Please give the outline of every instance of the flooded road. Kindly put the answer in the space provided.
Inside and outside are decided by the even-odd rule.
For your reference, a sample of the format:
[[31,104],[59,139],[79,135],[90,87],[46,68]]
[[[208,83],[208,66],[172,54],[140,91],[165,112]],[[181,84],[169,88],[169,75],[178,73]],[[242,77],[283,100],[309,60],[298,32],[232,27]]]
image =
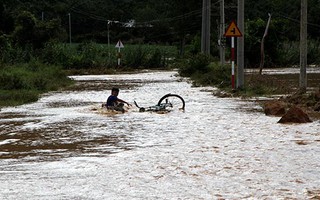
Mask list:
[[[44,95],[38,102],[13,108],[3,108],[0,113],[0,199],[44,199],[48,200],[61,199],[174,199],[310,199],[320,194],[320,121],[299,125],[289,125],[277,124],[279,117],[269,117],[264,115],[260,106],[251,101],[242,101],[238,99],[218,98],[212,95],[213,88],[192,87],[188,82],[177,77],[175,72],[146,72],[138,74],[89,76],[72,76],[77,82],[76,86],[66,91],[55,92]],[[162,96],[168,93],[180,94],[186,102],[186,110],[161,114],[148,112],[140,113],[136,107],[123,114],[105,114],[91,110],[98,107],[106,100],[113,86],[120,87],[119,97],[133,104],[134,99],[142,106],[155,105]]]

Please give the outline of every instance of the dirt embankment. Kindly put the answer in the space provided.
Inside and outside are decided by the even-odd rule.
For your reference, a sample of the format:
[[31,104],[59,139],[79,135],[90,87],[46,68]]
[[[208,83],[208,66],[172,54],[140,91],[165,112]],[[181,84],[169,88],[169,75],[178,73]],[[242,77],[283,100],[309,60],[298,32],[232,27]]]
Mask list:
[[[312,73],[308,73],[307,79],[308,87],[308,92],[304,93],[299,92],[299,73],[279,73],[271,74],[259,75],[255,73],[247,75],[249,85],[252,84],[256,85],[265,86],[271,93],[278,94],[286,94],[288,95],[283,95],[280,98],[271,100],[272,102],[276,101],[279,106],[286,112],[294,106],[295,107],[301,108],[304,112],[308,114],[313,121],[320,120],[320,76],[319,69],[314,68]],[[264,106],[266,102],[261,102]]]
[[[278,98],[272,98],[269,100],[257,100],[265,110],[264,110],[267,115],[283,116],[290,108],[295,107],[301,108],[313,121],[320,120],[320,73],[315,73],[308,74],[308,93],[301,93],[297,92],[299,89],[299,74],[269,74],[261,75],[254,73],[246,74],[246,87],[251,94],[249,96],[245,93],[236,91],[235,93],[230,93],[221,91],[217,91],[214,95],[221,97],[241,97],[246,98],[259,95],[259,93],[262,93],[261,96],[267,96],[282,95]],[[271,109],[272,111],[267,110]],[[267,105],[268,107],[266,111]]]
[[296,93],[292,95],[286,96],[288,97],[283,97],[279,98],[279,101],[283,102],[289,107],[293,106],[294,105],[304,110],[310,117],[310,118],[317,119],[317,120],[320,119],[320,89],[317,91],[303,94],[299,93]]

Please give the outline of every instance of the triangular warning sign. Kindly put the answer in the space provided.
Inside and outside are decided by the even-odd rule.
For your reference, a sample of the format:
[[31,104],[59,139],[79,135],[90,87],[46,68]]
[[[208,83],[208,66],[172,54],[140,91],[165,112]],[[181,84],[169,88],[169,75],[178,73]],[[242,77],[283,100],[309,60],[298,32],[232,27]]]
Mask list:
[[123,43],[119,40],[116,45],[115,47],[118,48],[124,48],[124,47]]
[[227,29],[224,35],[226,37],[242,37],[242,34],[234,21],[233,20]]

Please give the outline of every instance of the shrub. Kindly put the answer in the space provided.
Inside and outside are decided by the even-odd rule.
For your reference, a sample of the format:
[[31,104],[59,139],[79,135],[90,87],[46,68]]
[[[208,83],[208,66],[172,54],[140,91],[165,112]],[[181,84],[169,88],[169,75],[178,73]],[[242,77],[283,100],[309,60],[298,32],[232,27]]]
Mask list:
[[9,90],[20,89],[24,89],[28,87],[28,86],[25,82],[24,78],[25,74],[18,71],[13,72],[9,72],[5,71],[0,73],[0,89]]
[[0,74],[0,91],[1,89],[0,97],[1,95],[0,101],[5,101],[6,98],[11,99],[15,99],[18,101],[24,102],[28,100],[20,100],[17,98],[25,98],[23,95],[18,95],[19,91],[23,91],[24,95],[30,92],[30,96],[26,95],[26,99],[34,100],[34,96],[36,96],[41,93],[52,90],[57,90],[58,88],[66,86],[72,83],[70,79],[66,77],[60,67],[51,65],[47,66],[43,64],[37,60],[34,60],[26,64],[22,64],[13,66],[7,66],[1,69]]
[[229,66],[225,65],[226,66],[221,66],[220,64],[216,63],[211,63],[208,67],[207,71],[205,72],[198,71],[191,76],[191,77],[195,82],[198,86],[198,84],[203,85],[207,85],[214,86],[222,88],[229,87],[231,84],[231,70]]
[[133,48],[131,51],[126,53],[125,60],[126,65],[136,68],[141,67],[144,65],[146,57],[146,51],[143,51],[142,47],[140,45],[136,48]]
[[165,67],[165,58],[163,54],[162,53],[159,48],[156,48],[156,49],[148,55],[151,57],[147,58],[147,60],[145,66],[145,67],[150,68],[156,68]]
[[197,72],[206,73],[209,71],[210,57],[204,54],[200,53],[201,54],[196,54],[195,56],[191,56],[184,61],[182,59],[182,63],[178,64],[179,72],[181,76],[190,76],[196,73]]
[[69,45],[67,45],[60,43],[52,42],[48,42],[50,43],[47,43],[42,51],[42,53],[40,56],[40,57],[44,62],[48,64],[59,65],[63,66],[67,69],[72,68],[73,65],[72,56],[76,54],[76,51],[74,47]]
[[[46,44],[42,54],[39,56],[45,63],[63,66],[66,69],[76,69],[103,68],[107,67],[112,68],[116,67],[118,53],[116,48],[101,44],[97,44],[93,42],[87,42],[79,44],[71,44],[73,45],[50,42]],[[126,47],[121,50],[121,65],[126,67],[141,68],[162,68],[169,65],[169,60],[167,57],[174,58],[176,54],[176,50],[173,46],[143,45],[126,45]]]
[[300,53],[299,52],[299,43],[295,42],[285,42],[287,43],[283,43],[281,48],[278,51],[279,59],[277,63],[281,66],[284,67],[288,66],[289,67],[299,64]]
[[[294,65],[299,65],[300,53],[300,51],[299,42],[295,41],[290,41],[283,43],[281,47],[278,51],[279,59],[277,62],[280,66],[285,67],[290,67]],[[317,40],[309,40],[308,43],[308,64],[318,64],[319,66],[320,60],[320,42]]]
[[221,65],[217,63],[211,62],[210,63],[211,59],[210,57],[203,54],[198,54],[196,55],[191,57],[187,59],[184,59],[175,63],[175,65],[179,70],[179,74],[182,76],[189,77],[194,81],[194,85],[208,85],[220,87],[226,87],[230,85],[231,79],[230,81],[230,76],[231,72],[230,67],[226,66],[221,66]]
[[0,90],[0,106],[14,106],[22,104],[36,101],[39,97],[39,93],[37,91],[27,90]]

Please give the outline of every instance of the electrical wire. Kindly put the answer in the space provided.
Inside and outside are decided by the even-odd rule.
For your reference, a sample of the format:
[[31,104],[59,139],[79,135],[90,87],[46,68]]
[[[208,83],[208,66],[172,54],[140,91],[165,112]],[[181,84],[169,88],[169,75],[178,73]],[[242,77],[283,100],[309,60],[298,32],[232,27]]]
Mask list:
[[[135,23],[138,25],[142,25],[165,21],[166,22],[179,21],[179,20],[194,16],[200,16],[200,15],[202,12],[202,8],[201,8],[187,13],[169,18],[168,18],[153,20],[138,22]],[[96,20],[108,22],[109,20],[107,18],[91,13],[77,9],[74,7],[73,7],[70,9],[74,12]],[[211,6],[215,5],[221,2],[221,0],[219,0],[214,3],[211,4]],[[126,24],[126,22],[119,22],[121,21],[117,22],[121,24]],[[80,5],[86,2],[82,2]],[[209,8],[210,7],[206,8],[209,9]]]
[[[300,20],[296,19],[290,17],[285,15],[286,14],[278,14],[280,13],[276,14],[281,17],[289,20],[298,24],[300,24]],[[308,22],[307,24],[314,27],[320,28],[320,25],[312,23],[310,23]]]

